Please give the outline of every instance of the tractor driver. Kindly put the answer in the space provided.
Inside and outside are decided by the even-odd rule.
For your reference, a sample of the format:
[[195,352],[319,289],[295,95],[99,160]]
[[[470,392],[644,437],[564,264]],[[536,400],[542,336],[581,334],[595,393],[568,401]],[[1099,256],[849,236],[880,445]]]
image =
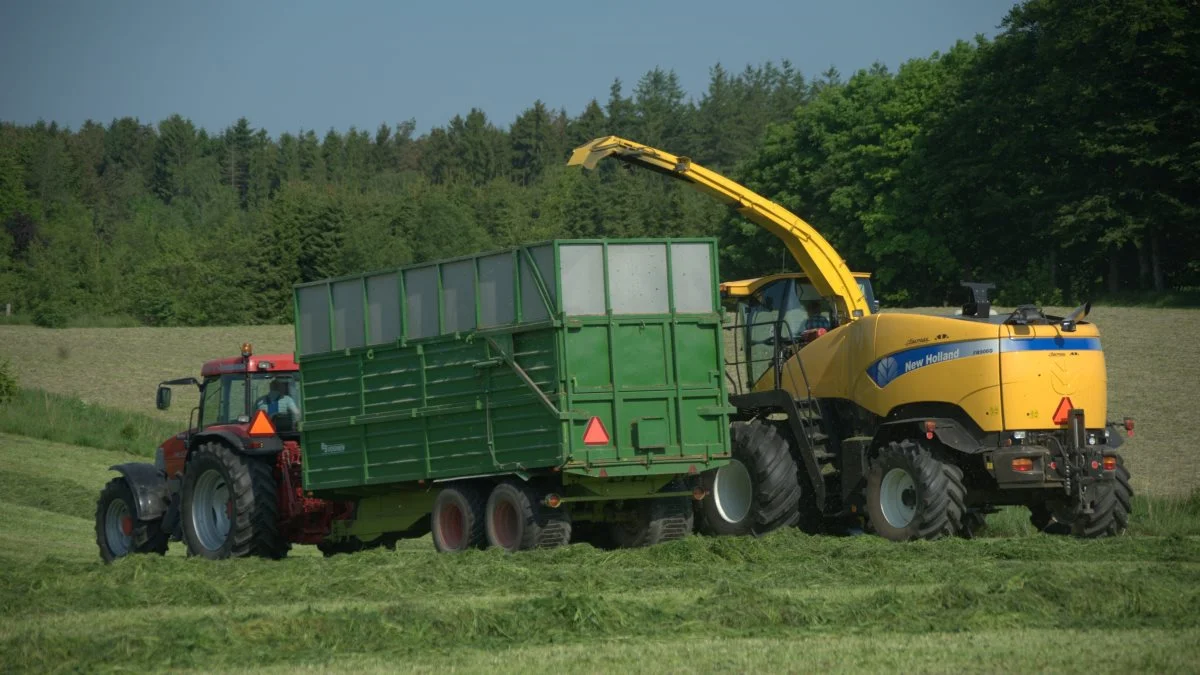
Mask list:
[[269,417],[273,417],[277,414],[287,412],[293,421],[299,420],[301,415],[299,407],[293,398],[288,394],[289,384],[285,379],[276,378],[271,381],[268,394],[260,398],[256,403],[257,409],[265,411]]

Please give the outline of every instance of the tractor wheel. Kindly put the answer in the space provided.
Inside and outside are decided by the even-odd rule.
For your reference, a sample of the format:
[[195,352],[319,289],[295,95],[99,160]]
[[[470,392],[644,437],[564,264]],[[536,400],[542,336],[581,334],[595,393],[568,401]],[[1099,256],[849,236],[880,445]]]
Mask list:
[[936,455],[928,448],[907,439],[884,447],[873,463],[868,476],[867,507],[871,526],[876,533],[892,541],[904,541],[952,536],[960,532],[963,518],[965,489],[961,469]]
[[277,559],[285,557],[290,545],[279,532],[277,521],[277,485],[272,464],[259,458],[244,456],[219,443],[205,443],[194,452],[185,469],[181,515],[189,554],[211,559],[217,559],[253,556]]
[[125,478],[118,477],[109,481],[100,493],[95,514],[95,525],[96,539],[102,560],[109,562],[132,553],[152,553],[165,554],[168,547],[168,535],[160,530],[161,520],[143,521],[137,519],[135,498]]
[[688,498],[652,498],[639,500],[633,512],[633,519],[627,522],[613,523],[610,527],[611,542],[618,548],[638,548],[681,539],[692,533],[694,522],[693,508]]
[[791,453],[790,443],[775,426],[758,420],[747,422],[735,422],[731,425],[732,459],[726,466],[705,473],[702,480],[706,495],[700,504],[698,529],[705,534],[722,536],[766,533],[781,527],[795,525],[799,518],[800,500],[804,493],[799,485],[797,465]]
[[484,523],[485,519],[485,502],[479,489],[469,483],[443,488],[435,500],[430,518],[430,524],[434,546],[438,552],[454,552],[467,550],[473,548],[483,548],[486,543]]
[[1049,534],[1070,535],[1082,538],[1098,538],[1123,534],[1127,528],[1129,515],[1132,509],[1133,490],[1130,481],[1130,475],[1121,458],[1117,456],[1118,465],[1115,474],[1115,479],[1094,504],[1091,514],[1072,514],[1066,505],[1045,503],[1031,506],[1031,522],[1040,530]]
[[485,530],[488,543],[509,552],[539,548],[549,548],[566,545],[571,539],[571,524],[568,514],[564,511],[541,506],[536,491],[526,484],[513,481],[504,481],[495,486],[488,499],[485,511]]

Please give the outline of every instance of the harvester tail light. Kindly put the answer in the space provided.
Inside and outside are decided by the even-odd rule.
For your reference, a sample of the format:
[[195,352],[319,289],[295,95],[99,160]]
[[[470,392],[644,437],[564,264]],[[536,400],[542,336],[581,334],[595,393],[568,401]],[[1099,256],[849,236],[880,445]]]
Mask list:
[[1011,465],[1012,470],[1016,472],[1029,472],[1033,470],[1034,464],[1032,459],[1028,458],[1016,458],[1012,460]]
[[276,434],[276,430],[270,420],[265,411],[259,410],[256,414],[251,424],[248,432],[250,436],[272,436]]
[[1134,419],[1126,417],[1124,420],[1124,427],[1129,437],[1132,437],[1134,432]]
[[932,440],[934,437],[934,432],[936,428],[936,421],[932,420],[926,420],[924,423],[926,438]]
[[1105,456],[1103,459],[1103,467],[1105,471],[1114,471],[1117,467],[1117,462],[1116,457],[1110,456]]
[[608,445],[610,441],[610,437],[599,417],[593,416],[588,423],[583,436],[583,441],[585,445]]

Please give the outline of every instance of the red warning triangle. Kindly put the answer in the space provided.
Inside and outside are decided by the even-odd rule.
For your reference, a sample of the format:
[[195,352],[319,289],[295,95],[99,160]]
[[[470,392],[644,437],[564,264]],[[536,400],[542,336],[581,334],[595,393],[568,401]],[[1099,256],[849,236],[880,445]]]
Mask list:
[[1066,424],[1069,418],[1070,411],[1073,409],[1073,405],[1069,397],[1063,397],[1052,418],[1053,424],[1060,425]]
[[607,445],[610,441],[610,437],[599,417],[593,416],[589,421],[584,433],[583,440],[586,445]]
[[265,412],[259,409],[251,424],[248,433],[252,436],[264,436],[275,435],[276,431]]

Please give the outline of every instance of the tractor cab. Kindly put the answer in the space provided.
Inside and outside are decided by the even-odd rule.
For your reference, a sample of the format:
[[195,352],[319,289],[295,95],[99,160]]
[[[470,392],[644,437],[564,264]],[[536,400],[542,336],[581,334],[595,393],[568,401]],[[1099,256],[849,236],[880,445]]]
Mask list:
[[298,367],[292,354],[253,355],[251,344],[243,344],[242,355],[207,361],[202,367],[200,380],[189,378],[164,382],[159,387],[158,408],[166,410],[170,403],[170,386],[186,384],[197,386],[200,392],[197,421],[194,428],[198,431],[219,427],[236,427],[247,428],[257,423],[258,412],[263,411],[273,431],[280,436],[294,435],[302,416]]
[[[732,315],[733,325],[726,327],[735,333],[734,340],[736,347],[739,376],[749,382],[756,382],[770,366],[784,363],[789,356],[815,339],[844,323],[844,317],[839,317],[832,300],[821,296],[804,273],[784,273],[746,280],[720,283],[721,302],[726,311]],[[874,296],[869,273],[855,273],[854,277],[870,306],[877,311],[879,306]]]

